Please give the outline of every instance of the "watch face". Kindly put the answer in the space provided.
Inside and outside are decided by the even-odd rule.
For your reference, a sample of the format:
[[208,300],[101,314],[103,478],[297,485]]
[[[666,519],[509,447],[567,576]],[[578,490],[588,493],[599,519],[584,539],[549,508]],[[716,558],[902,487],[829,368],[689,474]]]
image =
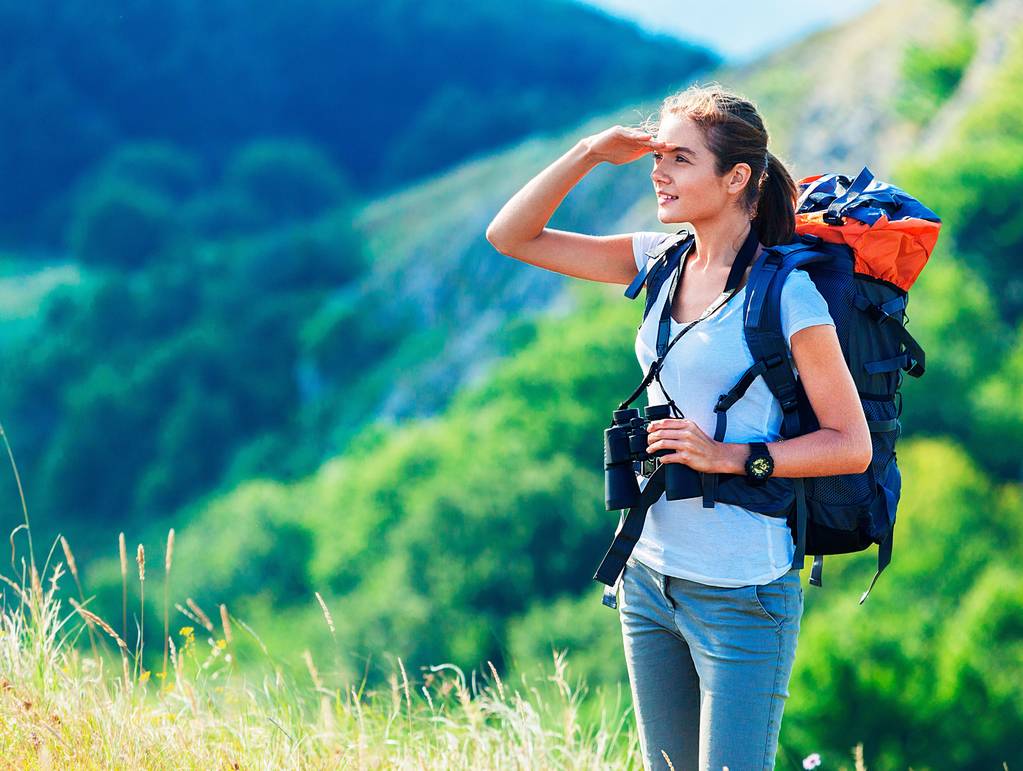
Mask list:
[[751,474],[760,478],[766,477],[770,473],[771,467],[770,461],[766,458],[760,457],[754,459],[750,465]]

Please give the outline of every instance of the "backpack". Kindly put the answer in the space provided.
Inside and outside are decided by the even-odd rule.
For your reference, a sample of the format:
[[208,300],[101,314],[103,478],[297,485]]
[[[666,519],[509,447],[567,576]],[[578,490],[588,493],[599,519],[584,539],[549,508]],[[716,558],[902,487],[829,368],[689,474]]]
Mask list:
[[[748,485],[744,474],[700,473],[704,508],[712,508],[716,500],[787,520],[796,547],[792,566],[802,568],[806,554],[815,556],[809,583],[821,587],[823,555],[858,552],[878,543],[877,571],[858,603],[862,604],[891,558],[893,532],[902,483],[895,448],[901,429],[903,372],[919,379],[925,372],[925,353],[906,328],[908,292],[934,249],[941,221],[934,213],[898,187],[876,180],[866,166],[853,181],[841,174],[815,175],[799,181],[795,240],[766,248],[750,272],[743,310],[745,338],[755,363],[716,404],[717,423],[714,439],[724,441],[729,407],[739,400],[757,376],[762,376],[784,411],[781,436],[788,439],[820,428],[799,377],[791,369],[787,342],[781,329],[780,298],[785,279],[796,267],[805,270],[827,303],[871,433],[873,453],[870,465],[863,473],[797,478],[769,478],[764,485]],[[617,608],[616,586],[623,566],[640,534],[646,511],[665,488],[657,459],[636,464],[637,475],[649,476],[638,503],[630,509],[594,578],[609,586],[603,603]],[[671,279],[695,237],[685,227],[646,252],[648,260],[624,293],[634,300],[642,286],[646,287],[644,318],[650,313],[664,281]],[[658,329],[657,356],[663,356],[668,343],[668,329]],[[618,409],[624,409],[644,389],[648,380]]]

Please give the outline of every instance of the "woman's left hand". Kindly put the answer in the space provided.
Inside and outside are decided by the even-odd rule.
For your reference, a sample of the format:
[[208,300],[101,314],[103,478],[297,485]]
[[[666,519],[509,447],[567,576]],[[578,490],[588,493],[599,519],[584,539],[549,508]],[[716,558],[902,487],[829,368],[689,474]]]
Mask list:
[[725,443],[716,441],[705,434],[695,422],[689,419],[668,418],[651,421],[648,427],[648,441],[647,452],[651,454],[661,449],[673,449],[672,453],[659,457],[660,463],[682,463],[697,471],[716,473],[725,471],[728,466]]

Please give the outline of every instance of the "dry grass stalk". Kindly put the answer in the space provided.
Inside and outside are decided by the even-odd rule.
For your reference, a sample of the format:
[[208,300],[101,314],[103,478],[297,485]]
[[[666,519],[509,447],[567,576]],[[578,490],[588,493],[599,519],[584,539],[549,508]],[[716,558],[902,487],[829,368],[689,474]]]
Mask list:
[[145,553],[143,544],[139,543],[137,549],[136,560],[140,585],[140,602],[139,629],[135,660],[135,673],[136,677],[139,675],[144,647],[144,592],[145,570]]
[[175,679],[179,681],[180,677],[179,658],[177,655],[176,647],[172,639],[168,638],[169,648],[172,666],[175,673]]
[[220,604],[220,614],[225,640],[228,644],[232,644],[233,640],[231,626],[227,609],[225,604]]
[[335,629],[332,617],[320,593],[318,591],[314,593],[316,598],[321,608],[327,624],[332,636],[336,638]]
[[863,747],[863,743],[861,742],[854,747],[854,753],[855,771],[867,771],[865,764]]
[[200,606],[189,596],[186,600],[186,604],[188,607],[194,614],[198,623],[199,623],[211,633],[215,632],[214,624]]
[[[85,601],[83,589],[78,572],[75,558],[67,540],[63,535],[60,535],[60,542],[70,571],[74,580],[79,596],[79,600],[84,603]],[[98,659],[98,656],[93,626],[90,622],[87,627],[90,642],[90,646],[94,658]]]
[[122,636],[127,637],[127,566],[126,545],[124,533],[120,531],[118,540],[119,546],[120,565],[122,578]]
[[314,686],[318,690],[323,689],[323,684],[312,658],[310,651],[308,649],[304,649],[302,655],[303,659],[305,662]]
[[82,617],[91,622],[97,625],[113,639],[124,653],[128,653],[128,647],[124,640],[117,634],[115,630],[111,627],[99,616],[83,607],[73,598],[69,598],[69,602]]
[[402,676],[403,684],[403,689],[405,694],[408,711],[409,726],[411,730],[412,712],[412,704],[410,695],[409,684],[406,672],[401,657],[397,657]]
[[42,601],[43,592],[38,572],[34,564],[30,567],[31,583],[31,587],[32,597],[38,601]]
[[165,554],[165,572],[169,575],[171,568],[175,533],[174,528],[169,528]]
[[0,574],[0,579],[13,588],[21,600],[26,605],[30,605],[30,598],[24,591],[22,587],[15,583],[10,579],[2,574]]
[[[77,584],[79,582],[79,576],[75,559],[68,542],[65,536],[61,535],[59,538],[69,569]],[[81,588],[79,583],[79,589]]]
[[[3,440],[16,483],[24,519],[24,527],[26,531],[29,547],[29,552],[30,562],[34,567],[34,549],[33,545],[26,500],[19,472],[7,434],[1,422],[0,425],[0,436]],[[12,534],[12,566],[14,563],[14,556],[13,533]]]
[[174,529],[170,528],[168,534],[165,555],[164,603],[164,645],[162,675],[165,682],[166,679],[168,656],[169,622],[169,588],[174,542]]
[[505,695],[502,682],[498,673],[492,662],[488,659],[487,663],[496,681],[497,686],[500,699],[504,701]]

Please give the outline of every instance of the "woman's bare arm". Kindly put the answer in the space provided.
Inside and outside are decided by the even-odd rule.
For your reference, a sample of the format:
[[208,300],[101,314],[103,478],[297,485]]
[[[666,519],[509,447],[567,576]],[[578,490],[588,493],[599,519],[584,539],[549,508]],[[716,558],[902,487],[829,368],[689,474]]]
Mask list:
[[501,253],[530,264],[570,276],[608,283],[629,284],[637,272],[633,255],[631,234],[596,236],[547,228],[546,224],[568,193],[585,175],[602,161],[618,164],[633,161],[654,148],[649,135],[634,129],[615,126],[599,134],[581,140],[532,179],[505,204],[487,228],[486,235],[489,242]]
[[[775,464],[774,476],[783,477],[816,476],[859,473],[866,470],[872,458],[872,440],[860,399],[833,326],[823,324],[807,327],[793,334],[791,340],[792,354],[807,396],[821,428],[807,434],[766,444]],[[744,465],[749,453],[748,442],[728,447],[731,452],[729,473],[745,473]]]

